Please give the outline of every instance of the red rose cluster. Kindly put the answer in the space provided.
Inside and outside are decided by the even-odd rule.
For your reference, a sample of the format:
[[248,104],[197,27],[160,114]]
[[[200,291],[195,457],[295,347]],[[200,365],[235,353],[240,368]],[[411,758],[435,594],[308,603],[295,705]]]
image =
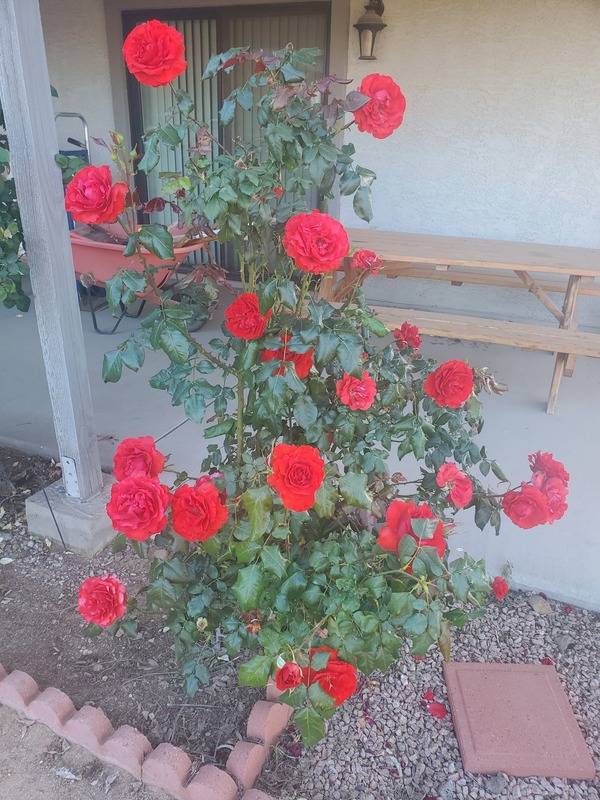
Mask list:
[[[412,529],[411,520],[416,519],[436,519],[435,515],[427,504],[416,505],[413,501],[406,502],[401,500],[394,500],[388,508],[386,515],[386,525],[382,527],[378,535],[377,544],[385,550],[397,552],[401,539],[408,534],[417,542],[420,547],[435,547],[440,557],[442,557],[447,548],[443,525],[441,521],[436,526],[433,537],[428,539],[422,539],[417,536]],[[412,574],[411,565],[404,568],[408,573]]]
[[128,188],[125,183],[114,183],[110,168],[106,165],[98,167],[94,166],[85,167],[77,172],[66,188],[65,195],[65,210],[71,214],[74,221],[91,224],[114,223],[124,210]]
[[474,387],[473,371],[464,361],[452,360],[441,365],[435,370],[429,374],[424,384],[424,392],[432,398],[438,405],[451,408],[460,408],[471,395]]
[[128,69],[140,83],[154,87],[165,86],[182,73],[187,68],[187,63],[184,57],[184,36],[173,27],[156,20],[151,20],[135,27],[125,39],[122,51]]
[[406,107],[406,100],[400,88],[390,76],[373,73],[364,78],[358,88],[360,93],[369,97],[369,101],[359,109],[355,111],[354,115],[359,131],[372,134],[375,138],[382,139],[391,135],[402,123]]
[[347,234],[341,223],[327,214],[315,210],[310,213],[300,213],[293,216],[287,221],[282,242],[285,251],[299,269],[314,274],[319,274],[336,270],[340,267],[343,258],[348,254],[350,247]]
[[502,506],[505,513],[514,524],[523,529],[530,529],[538,525],[549,524],[561,519],[568,507],[566,501],[570,476],[562,463],[555,460],[551,454],[538,452],[529,456],[530,467],[533,473],[530,483],[522,483],[520,489],[507,492],[503,499]]
[[407,322],[404,322],[399,329],[394,329],[393,334],[399,349],[411,348],[417,350],[422,341],[417,326],[414,326]]
[[114,528],[134,541],[144,541],[154,534],[161,532],[167,524],[167,509],[171,506],[171,523],[174,531],[189,541],[203,541],[216,534],[228,518],[228,511],[225,505],[226,497],[219,492],[209,476],[201,476],[193,486],[184,483],[171,494],[168,488],[160,483],[158,476],[164,467],[167,458],[157,450],[152,436],[122,440],[116,451],[114,462],[117,481],[111,488],[111,498],[107,505],[107,513],[111,520]]
[[[280,337],[284,345],[276,350],[266,349],[262,351],[260,359],[262,363],[271,360],[277,360],[294,364],[297,376],[302,379],[307,377],[313,365],[313,360],[314,348],[309,349],[306,353],[298,353],[291,351],[287,345],[292,336],[286,333],[282,333]],[[284,374],[285,370],[285,364],[279,369],[274,370],[274,374]]]
[[359,410],[363,411],[368,409],[373,405],[377,390],[376,381],[369,376],[368,372],[364,371],[361,380],[346,373],[344,373],[343,379],[338,380],[336,384],[336,394],[341,403],[347,406],[352,410]]
[[89,623],[93,623],[103,628],[111,626],[114,622],[125,614],[127,598],[125,586],[114,574],[106,574],[102,577],[90,577],[83,582],[80,587],[78,601],[78,610],[82,617]]
[[323,482],[324,476],[324,461],[316,448],[306,445],[297,446],[280,443],[274,447],[271,460],[272,474],[267,478],[267,482],[278,492],[285,507],[293,511],[300,512],[308,510],[314,504],[315,494]]
[[455,463],[446,463],[441,466],[436,477],[436,482],[441,488],[448,489],[448,497],[453,504],[458,508],[463,508],[468,505],[472,497],[473,492],[471,480],[463,473],[458,468]]
[[[303,684],[308,687],[313,684],[318,683],[323,691],[333,698],[335,706],[339,706],[355,692],[357,687],[357,679],[356,668],[352,665],[339,659],[337,650],[327,646],[323,646],[319,648],[311,648],[309,655],[309,667],[302,668],[294,662],[288,662],[276,671],[275,680],[277,688],[281,691],[291,690]],[[317,670],[312,668],[312,661],[314,654],[323,652],[329,653],[329,658],[325,667]]]

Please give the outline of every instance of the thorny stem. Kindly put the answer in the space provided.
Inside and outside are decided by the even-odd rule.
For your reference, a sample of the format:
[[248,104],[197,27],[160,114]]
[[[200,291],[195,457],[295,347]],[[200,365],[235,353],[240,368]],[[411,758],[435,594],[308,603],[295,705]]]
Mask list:
[[236,460],[238,469],[242,467],[243,447],[243,440],[244,424],[243,420],[244,404],[244,387],[243,374],[240,372],[237,373],[238,382],[237,391],[237,414],[236,437],[236,444],[237,448],[236,453]]
[[216,367],[222,369],[227,374],[233,374],[234,372],[229,365],[208,351],[193,338],[189,333],[184,333],[185,337],[197,352],[201,354]]

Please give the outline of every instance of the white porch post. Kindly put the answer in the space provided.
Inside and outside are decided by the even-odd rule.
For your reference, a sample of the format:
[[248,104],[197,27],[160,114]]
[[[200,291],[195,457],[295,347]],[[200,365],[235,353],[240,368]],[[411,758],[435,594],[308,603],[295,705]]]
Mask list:
[[22,219],[39,331],[53,412],[54,423],[63,470],[66,495],[85,501],[101,491],[103,483],[93,415],[85,351],[64,203],[60,171],[53,159],[58,150],[44,42],[38,0],[0,0],[0,96],[5,116],[19,206]]

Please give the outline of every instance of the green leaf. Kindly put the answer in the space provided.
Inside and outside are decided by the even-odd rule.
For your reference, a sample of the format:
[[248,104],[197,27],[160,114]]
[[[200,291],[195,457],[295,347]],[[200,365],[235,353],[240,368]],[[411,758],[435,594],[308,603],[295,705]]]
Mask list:
[[122,368],[123,364],[120,350],[114,350],[104,354],[102,372],[102,378],[105,383],[112,382],[116,383],[120,380],[122,373]]
[[507,478],[502,470],[496,461],[491,461],[491,468],[493,473],[499,481],[508,483],[509,482]]
[[193,392],[184,400],[183,405],[186,416],[193,422],[197,423],[201,423],[204,418],[206,409],[205,400],[203,396],[197,392]]
[[272,572],[277,578],[281,579],[285,574],[287,567],[287,562],[280,551],[278,545],[267,545],[262,548],[260,556],[265,570]]
[[[318,713],[322,717],[329,719],[334,715],[335,711],[334,698],[325,692],[318,683],[314,683],[308,687],[308,696],[312,706]],[[315,665],[314,669],[321,669]],[[328,654],[314,654],[317,655],[330,655]],[[314,664],[314,656],[313,661]]]
[[410,535],[407,534],[401,537],[398,548],[398,555],[402,563],[405,563],[413,557],[418,547],[416,540]]
[[153,135],[144,141],[144,154],[138,165],[139,170],[147,174],[151,172],[159,164],[160,158],[160,152],[158,139]]
[[127,546],[127,538],[122,533],[118,533],[114,539],[112,543],[112,553],[116,554],[125,550]]
[[273,496],[268,486],[262,486],[249,489],[242,496],[242,500],[247,511],[253,536],[257,538],[262,536],[266,533],[270,526],[271,520],[271,513],[273,506]]
[[315,494],[315,499],[313,508],[317,515],[323,519],[331,519],[334,515],[338,498],[338,494],[335,488],[330,484],[323,482]]
[[428,625],[428,620],[426,615],[420,613],[416,613],[403,622],[403,628],[408,634],[417,635],[424,633],[427,629]]
[[313,670],[318,671],[324,669],[327,665],[330,659],[330,655],[329,651],[325,650],[320,652],[315,652],[311,660],[311,666]]
[[311,747],[320,741],[325,735],[324,721],[314,708],[301,708],[294,716],[293,720],[297,726],[305,747]]
[[371,199],[371,191],[369,187],[365,186],[361,186],[356,192],[353,199],[353,207],[354,211],[359,218],[367,222],[371,221],[373,214]]
[[359,372],[362,376],[362,357],[364,349],[364,344],[362,338],[356,333],[344,331],[337,335],[339,340],[336,352],[340,365],[345,373],[352,374]]
[[270,674],[273,660],[271,656],[264,656],[256,655],[248,661],[240,666],[238,677],[240,686],[244,686],[259,687],[267,684]]
[[306,431],[309,427],[315,423],[318,417],[318,409],[312,398],[305,394],[298,396],[294,404],[293,411],[296,422]]
[[122,363],[131,370],[138,371],[143,366],[145,358],[145,351],[142,345],[133,338],[131,336],[125,347],[121,352]]
[[221,125],[225,126],[231,123],[235,115],[236,103],[235,97],[231,97],[226,98],[219,112],[219,120]]
[[452,575],[451,581],[453,590],[457,598],[463,602],[466,602],[469,591],[469,584],[468,580],[464,574],[460,572],[457,572]]
[[369,313],[363,313],[361,316],[361,323],[370,331],[380,338],[385,337],[390,331],[384,323],[375,316]]
[[415,519],[411,519],[411,527],[415,536],[419,539],[427,540],[433,538],[434,535],[440,520],[436,518],[435,519],[417,518]]
[[367,490],[368,476],[362,473],[348,473],[339,479],[339,487],[341,495],[349,505],[359,508],[370,509],[372,505],[372,497]]
[[102,633],[104,629],[100,626],[94,623],[89,623],[86,627],[83,635],[88,638],[96,637]]
[[206,439],[213,438],[228,434],[232,430],[235,425],[235,420],[231,419],[228,419],[204,429],[204,438]]
[[264,587],[264,575],[261,567],[255,564],[244,568],[239,571],[236,582],[233,587],[233,592],[239,604],[242,611],[248,611],[257,607],[259,602],[259,599]]
[[175,256],[173,246],[173,237],[164,225],[156,224],[143,226],[139,232],[139,242],[144,247],[159,258],[165,261],[174,260]]
[[237,102],[244,110],[248,111],[252,108],[254,99],[252,91],[244,87],[238,90],[237,95]]
[[327,364],[335,358],[338,345],[338,337],[333,331],[324,329],[320,334],[316,342],[315,349],[315,359],[322,364]]
[[[277,293],[277,281],[275,277],[272,277],[262,285],[259,294],[259,308],[261,315],[264,315],[273,307]],[[282,343],[279,340],[278,346]]]
[[339,188],[341,195],[347,196],[348,195],[352,195],[359,187],[361,183],[360,176],[352,170],[348,169],[340,178],[339,183]]
[[185,335],[178,329],[171,325],[167,325],[162,332],[160,339],[160,345],[171,361],[177,364],[185,364],[189,356],[190,344]]

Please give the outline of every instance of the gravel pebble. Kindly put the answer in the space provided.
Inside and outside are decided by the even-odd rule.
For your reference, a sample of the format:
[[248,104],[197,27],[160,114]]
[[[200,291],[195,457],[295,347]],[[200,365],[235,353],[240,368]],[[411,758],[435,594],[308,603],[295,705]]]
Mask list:
[[[375,673],[367,678],[358,692],[328,724],[328,738],[298,758],[276,762],[263,773],[261,788],[282,800],[323,797],[331,800],[490,800],[499,796],[508,800],[547,800],[554,797],[569,800],[599,800],[600,779],[589,782],[536,778],[514,778],[503,775],[483,776],[464,772],[450,714],[443,720],[434,719],[420,703],[424,692],[433,689],[435,700],[449,706],[439,653],[431,652],[424,661],[415,661],[404,645],[398,659],[386,674]],[[492,602],[486,616],[453,633],[452,658],[457,661],[540,663],[545,657],[553,660],[600,773],[600,615],[577,607],[567,614],[562,604],[539,597],[553,612],[544,617],[532,609],[528,595],[512,591],[502,603]]]

